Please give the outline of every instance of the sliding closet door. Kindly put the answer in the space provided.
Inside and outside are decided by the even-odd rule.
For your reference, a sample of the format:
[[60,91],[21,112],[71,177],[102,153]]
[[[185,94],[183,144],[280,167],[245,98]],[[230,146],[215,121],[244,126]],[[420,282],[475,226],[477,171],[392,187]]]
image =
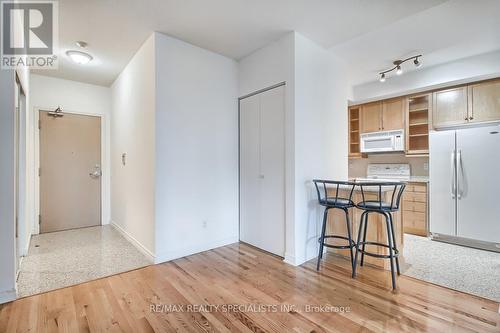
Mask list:
[[284,85],[253,96],[240,101],[240,239],[248,243],[280,256],[284,256],[285,244],[285,179],[284,116]]
[[240,240],[244,242],[257,246],[256,242],[260,237],[259,229],[261,225],[260,204],[260,170],[260,97],[257,95],[240,100]]

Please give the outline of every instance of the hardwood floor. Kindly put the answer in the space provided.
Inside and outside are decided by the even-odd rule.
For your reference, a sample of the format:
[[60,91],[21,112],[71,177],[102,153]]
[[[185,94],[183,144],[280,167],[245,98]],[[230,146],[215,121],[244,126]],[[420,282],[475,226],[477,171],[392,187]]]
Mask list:
[[[296,268],[283,263],[280,259],[244,244],[234,244],[173,261],[18,300],[2,306],[0,312],[0,332],[87,332],[118,331],[131,332],[208,332],[213,331],[240,332],[500,332],[499,303],[447,289],[403,276],[398,279],[399,290],[392,293],[389,273],[372,267],[362,267],[356,280],[352,279],[348,260],[327,254],[320,271],[316,273],[314,260]],[[220,305],[203,309],[188,307],[188,305]]]

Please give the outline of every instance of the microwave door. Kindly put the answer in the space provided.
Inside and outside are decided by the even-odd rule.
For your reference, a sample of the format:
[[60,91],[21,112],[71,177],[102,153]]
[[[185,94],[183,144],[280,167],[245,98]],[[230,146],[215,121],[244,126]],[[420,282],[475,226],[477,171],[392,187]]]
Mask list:
[[388,137],[383,137],[365,138],[363,141],[363,152],[371,152],[392,151],[394,148],[394,143],[393,141],[394,137],[390,136]]

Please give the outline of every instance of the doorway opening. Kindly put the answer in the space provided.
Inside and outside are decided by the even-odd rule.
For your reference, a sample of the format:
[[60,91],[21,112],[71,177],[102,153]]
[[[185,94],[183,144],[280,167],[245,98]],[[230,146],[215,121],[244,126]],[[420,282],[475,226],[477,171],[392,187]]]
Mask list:
[[150,265],[151,261],[119,232],[105,221],[102,207],[106,193],[103,184],[103,174],[110,171],[103,167],[106,149],[105,142],[106,133],[105,115],[69,112],[59,107],[54,109],[46,108],[34,108],[35,138],[35,155],[34,168],[36,173],[35,190],[35,220],[33,226],[33,232],[27,255],[20,264],[17,282],[17,297],[24,297],[85,282]]

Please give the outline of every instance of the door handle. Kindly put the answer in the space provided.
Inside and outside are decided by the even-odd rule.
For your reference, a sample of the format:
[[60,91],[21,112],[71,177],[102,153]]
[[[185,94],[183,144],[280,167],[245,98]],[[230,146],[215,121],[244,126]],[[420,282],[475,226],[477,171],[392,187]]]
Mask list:
[[[458,170],[457,172],[458,190],[458,194],[457,192],[458,199],[462,199],[464,192],[464,182],[465,182],[463,166],[462,159],[462,152],[463,151],[459,150],[457,158],[457,166]],[[460,178],[458,178],[459,173],[460,174]]]
[[455,152],[454,150],[451,154],[451,163],[452,175],[451,188],[452,198],[455,199],[456,193],[456,165]]
[[95,169],[94,171],[89,173],[89,176],[94,179],[96,179],[102,176],[102,172],[100,167],[99,165],[95,165],[94,169]]

